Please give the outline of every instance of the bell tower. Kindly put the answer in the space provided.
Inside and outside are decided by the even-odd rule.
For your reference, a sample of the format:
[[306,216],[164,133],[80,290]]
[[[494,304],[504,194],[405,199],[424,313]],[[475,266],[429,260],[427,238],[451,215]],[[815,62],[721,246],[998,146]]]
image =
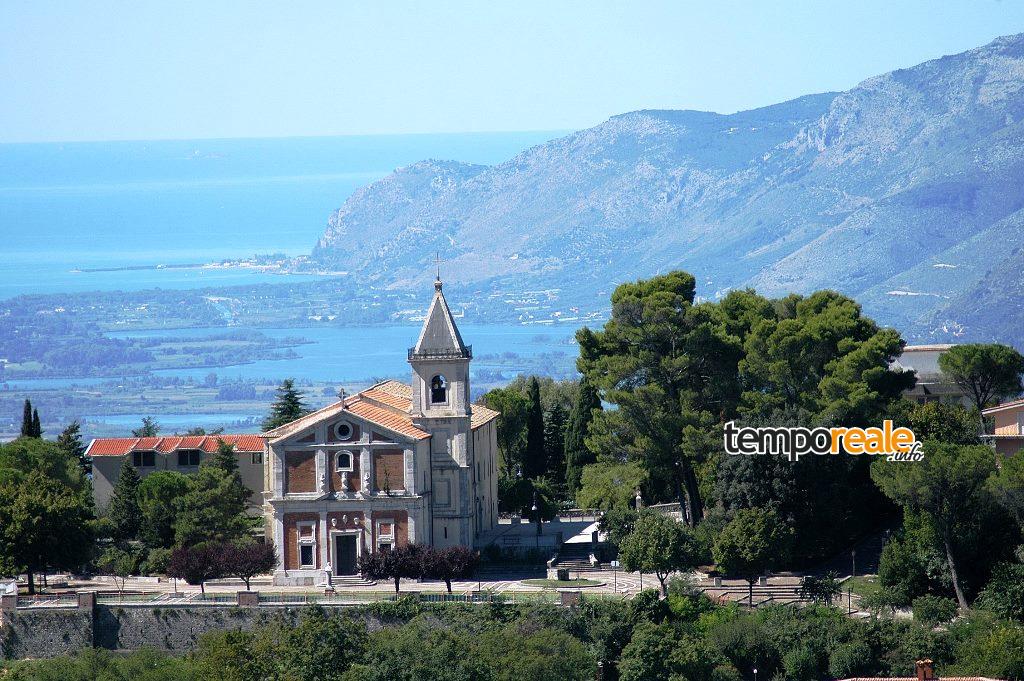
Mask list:
[[468,418],[470,414],[469,364],[472,358],[472,348],[464,343],[442,291],[442,283],[439,278],[434,283],[435,293],[427,313],[425,321],[415,346],[409,349],[408,360],[412,369],[412,418],[436,419]]
[[430,434],[429,474],[431,542],[434,546],[472,545],[476,534],[473,515],[479,494],[471,422],[472,408],[470,402],[469,368],[473,349],[464,343],[442,292],[442,283],[439,277],[434,283],[434,295],[415,346],[409,349],[408,358],[412,371],[412,393],[410,414],[415,425]]

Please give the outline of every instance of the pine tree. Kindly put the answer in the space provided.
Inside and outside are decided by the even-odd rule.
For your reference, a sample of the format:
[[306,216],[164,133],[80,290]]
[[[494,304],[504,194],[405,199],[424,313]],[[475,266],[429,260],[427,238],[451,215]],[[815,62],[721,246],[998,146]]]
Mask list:
[[26,399],[24,403],[23,412],[23,416],[20,435],[24,437],[32,437],[33,430],[32,421],[32,416],[33,410],[30,400]]
[[566,462],[566,481],[570,495],[579,490],[583,466],[596,461],[596,457],[587,447],[585,441],[593,415],[593,410],[601,408],[601,401],[595,388],[585,377],[581,381],[578,395],[569,416],[565,434],[564,454]]
[[[204,461],[203,469],[215,469],[217,473],[217,483],[220,487],[220,503],[228,509],[227,514],[244,514],[251,492],[244,484],[241,479],[234,445],[228,443],[221,439],[218,443],[218,448],[213,456]],[[212,471],[204,470],[206,474]]]
[[122,466],[118,480],[113,489],[107,515],[112,527],[112,536],[115,541],[122,542],[133,540],[138,537],[141,521],[141,511],[138,499],[138,490],[141,479],[135,467],[126,460]]
[[211,465],[215,465],[226,473],[230,475],[238,473],[238,468],[237,455],[235,451],[235,446],[226,442],[222,439],[218,439],[218,447],[213,457],[209,460]]
[[523,473],[525,478],[530,479],[543,476],[547,468],[545,455],[543,410],[540,397],[539,383],[535,377],[531,377],[527,397],[529,404],[527,412],[527,419],[526,447]]
[[567,413],[560,402],[555,402],[549,410],[545,420],[544,439],[547,468],[546,477],[559,487],[565,483],[566,466],[564,445],[567,420]]
[[142,420],[142,424],[140,428],[131,430],[134,437],[156,437],[158,434],[161,428],[154,418],[146,416]]
[[40,418],[37,410],[33,409],[32,417],[31,436],[37,438],[41,438],[43,433],[41,426]]
[[81,427],[80,421],[76,420],[71,423],[61,432],[56,441],[57,445],[71,458],[77,459],[82,470],[86,474],[90,473],[92,468],[91,460],[85,456],[86,447],[82,440],[80,431]]
[[289,378],[284,380],[281,385],[276,391],[276,397],[271,407],[269,415],[263,423],[263,431],[268,431],[291,422],[311,412],[303,401],[303,395],[295,389],[293,379]]

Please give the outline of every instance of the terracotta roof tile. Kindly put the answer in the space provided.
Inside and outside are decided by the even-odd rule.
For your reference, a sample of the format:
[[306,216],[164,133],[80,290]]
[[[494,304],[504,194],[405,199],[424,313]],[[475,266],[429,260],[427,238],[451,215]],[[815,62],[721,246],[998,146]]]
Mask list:
[[135,451],[157,451],[165,454],[184,449],[200,449],[206,452],[216,452],[220,439],[235,446],[238,452],[257,452],[263,450],[263,442],[260,436],[252,434],[237,434],[235,435],[186,436],[151,437],[147,438],[99,438],[92,441],[86,451],[87,456],[122,456]]
[[126,454],[131,451],[138,438],[113,438],[93,439],[85,453],[90,456],[117,456]]
[[500,412],[491,409],[482,405],[476,404],[472,406],[471,423],[471,428],[475,429],[487,423],[500,415]]
[[372,387],[371,389],[376,389],[411,401],[412,395],[412,388],[409,384],[394,380],[387,380]]
[[[284,425],[262,434],[262,438],[277,439],[290,436],[326,418],[330,418],[347,411],[377,426],[416,440],[428,438],[430,434],[415,426],[410,415],[412,390],[408,384],[390,380],[375,385],[345,399],[344,405],[339,401]],[[500,413],[480,405],[474,405],[471,420],[471,428],[480,427],[497,417]]]
[[347,404],[347,410],[358,416],[384,428],[416,440],[425,439],[430,437],[429,433],[419,429],[414,425],[410,416],[404,413],[399,413],[393,410],[377,406],[368,401],[362,400],[357,400]]
[[359,397],[375,401],[387,406],[407,413],[411,407],[411,399],[384,391],[375,387],[366,390],[358,394]]
[[323,418],[337,414],[344,410],[344,406],[340,400],[324,407],[299,418],[299,419],[262,433],[261,437],[268,439],[276,439],[289,436],[311,424],[317,422]]

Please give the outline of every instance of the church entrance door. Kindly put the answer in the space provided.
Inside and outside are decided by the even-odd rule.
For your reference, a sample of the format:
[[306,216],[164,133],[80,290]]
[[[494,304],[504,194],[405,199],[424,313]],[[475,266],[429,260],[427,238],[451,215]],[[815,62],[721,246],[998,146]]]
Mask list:
[[358,571],[357,564],[357,536],[353,534],[351,535],[337,535],[335,538],[335,574],[339,576],[355,575]]

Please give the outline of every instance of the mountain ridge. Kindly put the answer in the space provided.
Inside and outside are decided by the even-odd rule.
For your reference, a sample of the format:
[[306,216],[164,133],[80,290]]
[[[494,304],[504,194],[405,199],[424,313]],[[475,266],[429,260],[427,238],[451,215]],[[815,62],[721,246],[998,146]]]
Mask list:
[[[844,92],[816,94],[733,114],[680,110],[642,110],[619,114],[598,125],[527,149],[508,161],[490,167],[429,159],[406,167],[354,193],[331,218],[311,257],[316,261],[395,288],[423,284],[435,251],[444,253],[447,279],[484,290],[559,288],[563,296],[588,301],[623,281],[681,267],[697,275],[701,297],[714,298],[733,288],[751,286],[771,296],[831,287],[860,299],[869,313],[915,340],[987,339],[996,337],[1020,344],[1024,339],[1024,311],[1001,291],[996,276],[1009,277],[1024,241],[1024,34],[998,38],[985,46],[873,77]],[[1007,288],[1019,289],[1020,274]]]

